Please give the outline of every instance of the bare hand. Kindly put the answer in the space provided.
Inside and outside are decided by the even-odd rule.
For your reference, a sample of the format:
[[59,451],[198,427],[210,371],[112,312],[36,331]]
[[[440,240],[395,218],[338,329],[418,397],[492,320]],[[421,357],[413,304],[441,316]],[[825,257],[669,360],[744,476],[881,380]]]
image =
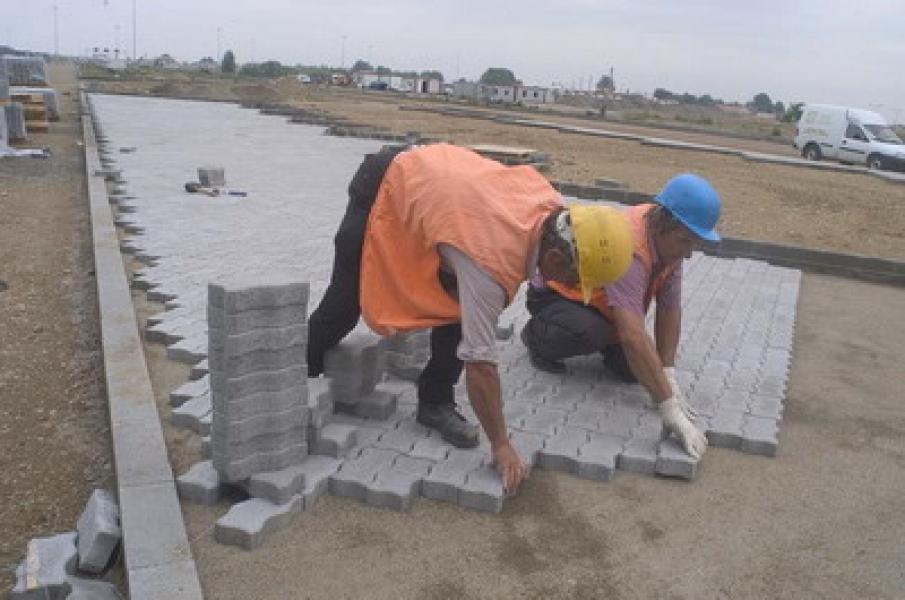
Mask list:
[[527,473],[527,467],[523,462],[511,444],[507,443],[493,450],[493,464],[501,478],[504,490],[507,494],[514,493]]

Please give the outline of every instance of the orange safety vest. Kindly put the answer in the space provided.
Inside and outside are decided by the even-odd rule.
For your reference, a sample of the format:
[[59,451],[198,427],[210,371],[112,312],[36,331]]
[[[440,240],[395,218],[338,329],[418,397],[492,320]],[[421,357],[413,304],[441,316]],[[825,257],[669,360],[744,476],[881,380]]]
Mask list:
[[[646,268],[649,276],[649,284],[643,300],[643,308],[646,313],[652,300],[673,271],[678,267],[681,261],[677,261],[661,270],[656,277],[650,277],[653,269],[653,254],[650,244],[649,228],[645,216],[656,206],[652,204],[643,204],[628,208],[625,213],[631,228],[634,245],[633,255],[639,257]],[[613,311],[609,305],[605,290],[601,287],[595,291],[589,304],[595,308],[610,322],[614,321]],[[579,286],[570,287],[555,281],[545,281],[546,285],[565,298],[583,303],[583,297]]]
[[460,318],[460,306],[441,286],[438,276],[441,260],[436,248],[439,243],[450,244],[472,259],[503,287],[509,303],[526,277],[528,257],[539,241],[543,222],[550,213],[562,206],[561,197],[542,176],[531,166],[508,167],[468,150],[447,144],[435,144],[401,153],[392,161],[383,178],[369,216],[362,253],[360,283],[360,300],[363,318],[371,329],[382,335],[458,322]]

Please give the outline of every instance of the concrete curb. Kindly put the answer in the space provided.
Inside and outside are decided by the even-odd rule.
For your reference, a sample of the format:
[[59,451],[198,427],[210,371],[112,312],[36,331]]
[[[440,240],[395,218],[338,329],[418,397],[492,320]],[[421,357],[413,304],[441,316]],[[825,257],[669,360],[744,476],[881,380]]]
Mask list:
[[124,556],[130,597],[134,600],[201,600],[203,595],[188,540],[148,373],[104,179],[94,174],[102,170],[93,121],[87,110],[87,96],[82,88],[80,92],[86,173],[89,196],[108,406],[122,527]]

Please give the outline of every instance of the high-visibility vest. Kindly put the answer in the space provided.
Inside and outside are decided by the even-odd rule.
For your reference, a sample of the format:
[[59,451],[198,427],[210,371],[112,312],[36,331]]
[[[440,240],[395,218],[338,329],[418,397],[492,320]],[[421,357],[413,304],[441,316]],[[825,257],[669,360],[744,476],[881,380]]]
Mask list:
[[[651,277],[653,268],[653,254],[650,244],[649,228],[646,216],[656,205],[650,204],[643,204],[628,208],[625,213],[631,228],[634,246],[633,254],[640,258],[648,273],[649,283],[643,299],[643,309],[646,314],[652,300],[672,273],[679,265],[681,261],[676,262],[663,268],[655,277]],[[613,322],[614,318],[605,290],[601,287],[595,291],[589,304],[599,311],[608,321]],[[567,286],[555,281],[546,281],[546,285],[560,295],[571,300],[584,303],[580,287],[576,286]]]
[[530,166],[508,167],[468,150],[447,144],[435,144],[401,153],[394,159],[385,173],[369,216],[361,258],[360,301],[363,319],[371,329],[382,335],[458,322],[460,318],[460,306],[441,286],[438,275],[441,262],[436,246],[442,243],[454,246],[482,268],[506,291],[508,305],[526,277],[528,257],[539,242],[543,222],[549,214],[562,206],[562,199],[542,175]]

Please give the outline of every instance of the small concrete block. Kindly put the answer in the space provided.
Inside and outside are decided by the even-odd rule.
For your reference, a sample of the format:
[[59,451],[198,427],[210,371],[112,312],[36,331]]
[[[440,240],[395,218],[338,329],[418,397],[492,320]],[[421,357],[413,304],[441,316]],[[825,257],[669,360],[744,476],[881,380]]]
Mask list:
[[374,391],[362,396],[356,405],[354,414],[363,418],[374,420],[385,420],[391,417],[397,411],[397,395],[393,393],[379,389],[375,389]]
[[220,167],[200,167],[198,170],[198,180],[203,187],[214,188],[220,188],[225,186],[225,175],[224,168]]
[[598,432],[627,439],[630,437],[632,432],[640,425],[641,413],[630,410],[619,409],[608,413],[598,420]]
[[786,380],[785,376],[766,375],[759,380],[755,388],[755,394],[766,396],[777,398],[785,398]]
[[583,396],[575,395],[556,391],[546,396],[544,400],[544,406],[552,409],[561,410],[569,412],[574,411],[579,401],[583,399]]
[[309,449],[311,454],[318,455],[324,455],[336,458],[342,457],[348,449],[356,444],[356,432],[358,428],[356,426],[337,423],[331,423],[318,430],[314,430],[314,435],[309,441]]
[[357,333],[349,336],[327,352],[325,356],[325,372],[330,381],[330,389],[335,402],[350,404],[357,402],[359,397],[371,393],[382,377],[384,369],[383,349],[376,335],[368,333]]
[[449,452],[447,459],[436,464],[422,482],[422,492],[424,496],[432,499],[455,503],[458,499],[459,489],[464,485],[467,474],[483,464],[485,459],[482,453],[471,450],[465,450],[453,448]]
[[210,378],[210,384],[215,402],[219,402],[221,398],[227,402],[238,399],[243,399],[252,394],[284,391],[288,389],[303,390],[307,395],[307,368],[301,364],[277,371],[254,373],[238,377],[227,376],[223,374],[211,373]]
[[559,428],[564,425],[567,414],[565,411],[554,410],[543,407],[537,407],[535,413],[524,418],[521,429],[524,431],[538,433],[548,436],[555,435]]
[[[262,391],[231,399],[228,395],[222,394],[215,389],[212,393],[213,411],[229,420],[242,421],[260,416],[294,410],[309,413],[309,420],[313,418],[309,408],[307,386],[301,385],[290,387],[276,391]],[[332,412],[332,406],[328,409]]]
[[443,440],[438,433],[432,431],[427,437],[419,439],[408,454],[414,458],[426,459],[434,462],[438,462],[446,459],[451,447],[448,443]]
[[70,594],[66,596],[66,600],[122,600],[122,597],[115,586],[111,583],[104,581],[82,579],[75,577],[70,577],[69,581],[71,588]]
[[579,455],[577,461],[577,475],[583,478],[601,481],[609,481],[617,466],[618,461],[624,445],[624,440],[620,437],[597,433],[590,433],[589,442],[579,448]]
[[519,427],[524,418],[534,413],[535,406],[531,404],[510,399],[503,404],[503,414],[507,424],[513,427]]
[[219,309],[209,310],[208,315],[208,324],[211,330],[216,330],[228,335],[245,333],[261,328],[278,328],[306,323],[308,307],[304,304],[291,304],[283,307],[262,309],[254,309],[233,313],[228,313]]
[[251,279],[244,281],[238,279],[227,283],[209,283],[208,288],[208,314],[210,319],[211,309],[220,309],[227,314],[233,314],[251,310],[270,309],[281,309],[291,305],[302,305],[307,306],[309,295],[309,284],[305,282],[278,282],[273,277],[271,282],[263,283]]
[[343,462],[342,460],[324,456],[309,456],[299,465],[304,475],[303,495],[305,496],[306,503],[305,505],[306,509],[311,506],[308,501],[312,502],[328,491],[330,476],[337,472]]
[[247,550],[251,550],[260,546],[268,534],[287,526],[294,515],[304,509],[304,502],[301,495],[296,495],[291,498],[289,502],[280,505],[258,498],[252,498],[236,504],[223,516],[217,520],[214,531],[214,538],[220,543],[239,546]]
[[212,434],[214,438],[227,440],[231,443],[242,443],[262,435],[280,434],[293,429],[305,429],[309,423],[309,409],[305,406],[299,404],[286,410],[260,414],[242,419],[214,410],[212,414],[213,421]]
[[425,427],[421,432],[411,427],[403,426],[405,422],[397,428],[386,432],[380,438],[374,445],[377,448],[392,450],[398,453],[407,454],[411,453],[416,443],[428,436],[429,432]]
[[707,434],[706,433],[710,446],[734,449],[740,449],[742,440],[742,428],[745,416],[743,412],[731,411],[718,411],[714,416],[709,419],[709,424]]
[[538,464],[545,469],[557,470],[574,474],[577,470],[579,448],[588,443],[589,439],[589,432],[585,429],[569,427],[562,427],[556,435],[548,438],[545,442],[544,447],[539,453]]
[[626,471],[644,474],[654,474],[655,470],[660,440],[659,436],[631,437],[625,444],[617,462],[618,468]]
[[365,500],[368,505],[399,510],[409,510],[413,497],[417,496],[421,488],[421,481],[428,473],[432,465],[430,461],[411,458],[404,456],[399,456],[393,465],[378,472],[375,480],[368,485]]
[[502,509],[503,500],[505,495],[500,477],[494,468],[489,466],[482,466],[468,473],[464,483],[459,490],[458,499],[459,506],[488,512],[499,513]]
[[207,358],[191,367],[190,376],[189,376],[192,381],[198,380],[209,374],[209,364]]
[[92,494],[84,510],[77,523],[79,564],[79,570],[87,573],[100,574],[106,567],[121,538],[121,530],[119,524],[119,511],[116,501],[111,493],[103,489],[95,489]]
[[510,440],[513,446],[527,466],[533,467],[537,464],[540,452],[542,449],[547,438],[541,434],[514,430],[510,432]]
[[211,348],[208,355],[209,366],[212,371],[227,374],[231,377],[239,377],[253,373],[277,371],[299,365],[305,365],[307,357],[307,346],[302,344],[275,350],[256,350],[243,354],[233,355],[222,349]]
[[543,405],[546,399],[555,393],[555,389],[552,385],[536,382],[531,382],[525,388],[511,392],[513,397],[516,401],[539,405]]
[[75,568],[77,562],[76,533],[72,532],[42,538],[31,539],[28,543],[25,561],[16,570],[16,583],[9,595],[10,600],[63,600],[71,591],[69,576]]
[[675,437],[670,436],[660,443],[655,470],[657,474],[670,477],[675,477],[690,480],[695,477],[698,463],[699,462],[686,453],[684,449]]
[[220,499],[220,477],[211,460],[205,460],[194,464],[186,473],[176,478],[176,486],[180,497],[185,500],[205,505],[213,505]]
[[[262,436],[253,440],[254,444],[250,444],[235,448],[231,447],[222,449],[218,447],[215,439],[212,451],[212,461],[224,481],[234,483],[244,480],[256,473],[279,470],[302,461],[308,455],[308,445],[306,440],[300,441],[296,444],[286,445],[286,439],[269,440],[270,436]],[[227,452],[235,452],[234,456],[229,456]]]
[[365,448],[359,457],[344,462],[339,470],[330,476],[329,487],[331,493],[338,496],[352,497],[364,501],[366,496],[367,487],[376,477],[377,472],[392,465],[399,453],[388,450],[376,448]]
[[587,404],[583,404],[582,407],[568,414],[566,420],[566,425],[572,427],[577,427],[585,429],[589,431],[598,431],[599,423],[605,413],[601,410],[587,408]]
[[190,400],[208,394],[210,390],[210,381],[209,377],[202,377],[200,379],[189,381],[170,393],[169,398],[171,407],[178,407]]
[[187,401],[177,407],[172,409],[170,417],[171,422],[174,427],[189,429],[201,435],[207,435],[211,430],[203,431],[204,427],[200,421],[212,412],[211,399],[209,394],[205,394]]
[[778,444],[778,427],[775,419],[753,416],[748,414],[745,418],[742,430],[741,451],[752,454],[757,454],[771,457],[776,455]]
[[275,327],[259,328],[239,334],[228,333],[218,328],[209,328],[209,350],[222,350],[224,357],[232,357],[259,351],[273,351],[300,346],[307,346],[308,334],[308,324],[301,323]]
[[783,414],[784,408],[782,400],[775,398],[753,395],[751,399],[748,412],[754,416],[769,418],[777,421],[781,420]]
[[750,394],[741,390],[726,389],[719,399],[716,412],[747,412],[750,402]]

